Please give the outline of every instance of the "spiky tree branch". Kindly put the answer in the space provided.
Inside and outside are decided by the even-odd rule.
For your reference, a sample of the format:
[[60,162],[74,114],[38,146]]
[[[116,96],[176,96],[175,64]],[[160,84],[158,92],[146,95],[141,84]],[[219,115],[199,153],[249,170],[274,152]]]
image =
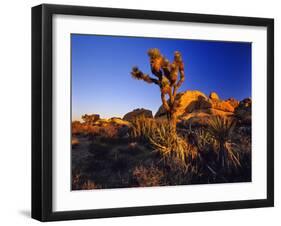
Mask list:
[[143,73],[143,72],[138,69],[138,67],[133,67],[131,74],[133,78],[140,80],[142,80],[148,83],[153,83],[157,85],[159,85],[159,80],[152,78],[148,75]]
[[[174,127],[176,122],[176,115],[175,115],[178,105],[175,100],[178,88],[181,86],[184,81],[185,77],[184,70],[184,66],[181,54],[178,50],[174,52],[174,59],[171,64],[168,59],[163,56],[157,48],[153,48],[148,50],[148,55],[150,59],[150,65],[152,74],[157,78],[153,78],[139,70],[138,67],[133,67],[131,74],[133,78],[144,81],[150,84],[153,83],[160,87],[162,104],[167,113],[169,118],[173,121]],[[169,100],[164,97],[168,94]],[[178,74],[180,74],[180,78],[178,81]]]

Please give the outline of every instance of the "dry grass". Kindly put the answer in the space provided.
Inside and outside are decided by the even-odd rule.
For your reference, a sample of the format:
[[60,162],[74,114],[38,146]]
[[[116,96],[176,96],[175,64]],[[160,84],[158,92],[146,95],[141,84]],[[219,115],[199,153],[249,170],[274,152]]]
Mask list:
[[164,172],[162,171],[152,164],[149,167],[139,166],[136,167],[133,172],[133,176],[136,180],[138,184],[138,186],[143,186],[141,187],[148,186],[158,186],[163,185]]
[[[223,117],[215,117],[206,122],[206,125],[200,127],[188,124],[183,124],[182,127],[178,126],[177,130],[172,129],[168,121],[164,119],[155,119],[140,117],[134,120],[129,127],[124,127],[129,134],[128,138],[122,140],[120,136],[115,137],[120,127],[119,124],[105,123],[99,126],[84,127],[77,123],[75,128],[81,131],[86,130],[88,135],[83,134],[77,136],[81,143],[86,142],[83,140],[86,136],[93,142],[88,146],[89,156],[82,161],[78,167],[84,173],[78,174],[73,173],[73,189],[120,188],[120,187],[149,186],[195,184],[217,183],[251,181],[251,135],[249,131],[239,127],[235,123],[231,118]],[[91,136],[96,133],[96,136]]]
[[81,190],[86,190],[95,189],[102,188],[100,186],[95,183],[91,181],[87,180],[86,182],[81,185]]
[[86,175],[81,174],[79,170],[74,170],[72,173],[72,189],[75,190],[83,190],[96,189],[101,187],[92,181],[90,181]]
[[118,132],[120,127],[124,125],[116,126],[115,124],[107,123],[103,123],[105,124],[101,126],[97,125],[90,125],[83,123],[78,122],[80,121],[76,121],[72,122],[72,134],[90,134],[99,136],[104,137],[110,138],[114,138],[118,137]]

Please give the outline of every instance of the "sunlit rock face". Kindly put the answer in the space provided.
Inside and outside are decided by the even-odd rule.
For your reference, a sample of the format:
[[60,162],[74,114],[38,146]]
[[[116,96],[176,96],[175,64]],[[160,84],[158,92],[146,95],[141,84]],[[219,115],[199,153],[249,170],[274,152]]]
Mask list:
[[[177,94],[176,99],[175,97],[178,107],[176,113],[177,116],[180,116],[188,112],[191,112],[199,108],[200,109],[208,108],[209,106],[208,99],[205,94],[199,91],[195,90],[194,91],[190,91],[182,92]],[[166,116],[166,112],[163,106],[161,106],[155,115],[156,118],[164,116]]]
[[[203,93],[197,90],[187,90],[189,91],[179,93],[176,97],[178,107],[176,114],[179,121],[185,120],[190,120],[190,122],[195,123],[204,124],[210,116],[215,116],[236,117],[238,113],[242,119],[243,112],[251,112],[246,106],[250,105],[249,100],[244,100],[240,102],[234,98],[230,98],[226,100],[222,100],[217,93],[213,92],[210,93],[209,97]],[[155,119],[156,118],[166,117],[166,112],[162,105],[160,107],[155,115]],[[246,115],[248,116],[244,115],[245,120],[251,120],[251,114]]]
[[210,99],[213,100],[219,100],[220,99],[217,93],[215,92],[211,92],[209,96]]

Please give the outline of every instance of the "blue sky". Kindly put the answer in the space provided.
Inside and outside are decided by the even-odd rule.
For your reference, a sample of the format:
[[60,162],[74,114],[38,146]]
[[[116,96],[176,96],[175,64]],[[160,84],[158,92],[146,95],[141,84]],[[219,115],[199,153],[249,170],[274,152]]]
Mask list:
[[76,120],[80,118],[82,114],[88,114],[95,113],[100,114],[102,118],[117,117],[123,117],[124,114],[137,108],[144,108],[152,110],[154,114],[161,104],[160,92],[158,86],[133,79],[130,74],[132,66],[137,66],[145,73],[150,73],[149,59],[147,54],[148,48],[158,48],[165,57],[172,61],[174,51],[181,51],[185,66],[185,81],[179,91],[192,90],[197,90],[201,91],[207,95],[214,90],[223,100],[232,97],[240,100],[251,96],[251,43],[211,41],[167,39],[151,38],[87,35],[71,34],[72,59],[72,118]]

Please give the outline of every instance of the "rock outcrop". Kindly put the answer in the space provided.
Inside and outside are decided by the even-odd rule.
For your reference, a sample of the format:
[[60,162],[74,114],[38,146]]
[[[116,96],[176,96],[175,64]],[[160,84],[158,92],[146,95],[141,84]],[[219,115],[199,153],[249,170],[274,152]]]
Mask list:
[[225,112],[229,112],[233,113],[234,112],[234,108],[229,102],[222,100],[210,99],[209,101],[211,105],[211,109],[217,110]]
[[135,118],[140,117],[153,118],[153,116],[152,111],[146,109],[140,108],[142,109],[136,109],[124,115],[123,120],[130,121],[134,120]]
[[213,92],[211,92],[209,96],[210,99],[213,100],[219,100],[220,99],[217,93]]
[[236,106],[237,108],[239,104],[239,101],[233,98],[230,98],[225,101],[230,104],[235,110]]
[[247,98],[243,100],[242,100],[236,108],[234,114],[235,112],[235,116],[239,119],[241,123],[245,124],[249,124],[251,123],[252,107],[252,102],[251,98]]
[[130,126],[130,122],[127,121],[117,117],[112,117],[114,118],[104,119],[100,119],[96,121],[93,125],[96,126],[105,126],[109,124],[119,126],[124,126],[122,125],[129,126]]
[[[178,119],[182,121],[182,120],[186,121],[189,120],[195,123],[204,124],[204,123],[208,117],[217,115],[222,116],[233,116],[235,111],[240,102],[232,98],[225,100],[221,100],[216,92],[212,92],[208,97],[203,93],[199,91],[195,90],[193,91],[188,91],[179,93],[176,97],[177,103],[179,107],[178,108],[176,114]],[[162,105],[155,115],[155,118],[166,117],[166,112]]]
[[[179,116],[180,116],[185,113],[190,113],[197,109],[205,109],[211,106],[207,100],[209,99],[205,96],[205,94],[199,91],[195,90],[196,91],[189,91],[178,93],[175,99],[178,103],[179,107],[177,109],[176,115]],[[156,114],[155,113],[155,118],[166,116],[166,112],[163,106],[161,106],[158,110]]]
[[82,120],[85,121],[83,122],[89,125],[91,125],[96,122],[100,119],[100,115],[98,114],[92,114],[90,115],[86,114],[82,116]]

